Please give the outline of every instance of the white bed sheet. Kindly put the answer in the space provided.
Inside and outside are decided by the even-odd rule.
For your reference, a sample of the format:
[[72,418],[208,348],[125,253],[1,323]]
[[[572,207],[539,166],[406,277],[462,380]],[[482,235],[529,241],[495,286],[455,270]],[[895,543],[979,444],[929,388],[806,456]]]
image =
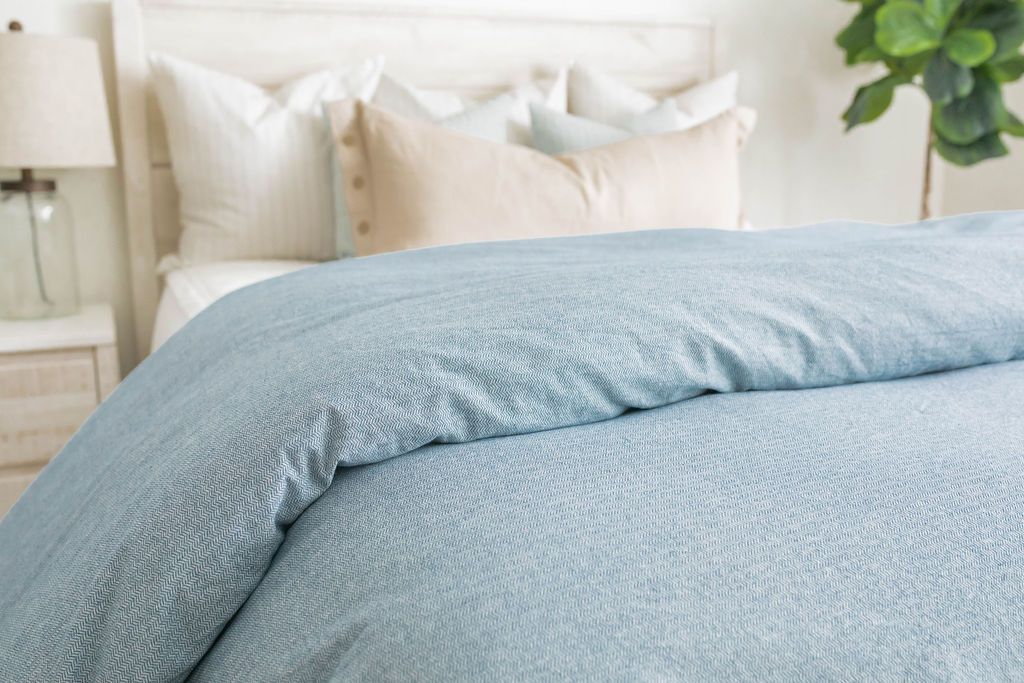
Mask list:
[[151,350],[154,351],[191,319],[215,301],[229,293],[248,285],[314,265],[316,262],[287,260],[259,260],[255,261],[225,261],[186,267],[170,271],[165,276],[165,285],[158,308],[153,332]]

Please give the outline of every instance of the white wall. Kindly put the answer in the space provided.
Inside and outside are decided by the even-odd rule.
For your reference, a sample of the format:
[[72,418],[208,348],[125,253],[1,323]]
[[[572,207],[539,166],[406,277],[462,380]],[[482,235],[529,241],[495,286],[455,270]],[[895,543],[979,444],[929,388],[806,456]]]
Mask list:
[[[628,0],[565,0],[555,5],[549,0],[515,0],[516,10],[541,14],[570,7],[606,17],[709,17],[718,25],[717,62],[719,71],[735,68],[741,72],[743,100],[760,111],[759,128],[744,154],[745,195],[749,218],[758,226],[792,225],[839,217],[891,222],[913,221],[918,208],[926,114],[923,96],[910,91],[901,95],[884,119],[845,136],[840,117],[857,85],[872,78],[871,68],[847,69],[832,39],[853,12],[853,5],[835,0]],[[82,170],[56,174],[76,213],[82,294],[88,301],[110,300],[116,305],[123,365],[129,367],[136,356],[133,341],[120,187],[115,170]],[[100,41],[108,90],[113,86],[108,5],[104,0],[1,0],[0,21],[18,17],[31,32],[88,36]],[[945,207],[953,211],[999,204],[1003,199],[966,189],[989,184],[982,178],[1003,177],[1014,162],[971,171],[961,186],[960,175]],[[494,6],[511,0],[396,0],[395,4],[479,8],[482,1]],[[373,0],[339,0],[349,5]]]
[[742,78],[742,96],[761,112],[761,123],[745,159],[746,191],[752,221],[759,226],[803,224],[832,218],[850,218],[887,222],[902,222],[915,219],[919,209],[927,113],[924,96],[911,91],[898,95],[890,113],[875,123],[845,135],[840,117],[858,86],[876,77],[873,67],[846,68],[833,38],[853,14],[854,5],[834,0],[798,0],[709,2],[705,7],[721,29],[719,64],[724,68],[738,68]]
[[[132,324],[128,269],[126,256],[121,187],[118,168],[110,169],[80,170],[45,172],[37,175],[57,178],[59,191],[67,197],[74,217],[80,289],[84,302],[111,302],[115,307],[122,368],[130,368],[136,357]],[[108,98],[114,125],[116,121],[109,7],[107,2],[98,0],[0,0],[0,18],[4,30],[11,19],[18,18],[27,32],[84,36],[96,39],[100,47]],[[5,168],[0,174],[5,178],[17,175]]]

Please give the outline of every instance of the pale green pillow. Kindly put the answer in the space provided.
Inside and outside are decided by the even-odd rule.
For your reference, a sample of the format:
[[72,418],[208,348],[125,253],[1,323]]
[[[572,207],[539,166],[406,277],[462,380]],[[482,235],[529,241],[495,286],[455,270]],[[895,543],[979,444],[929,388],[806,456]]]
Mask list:
[[677,107],[673,101],[665,100],[648,111],[622,119],[618,125],[611,125],[582,117],[553,110],[537,104],[531,104],[531,124],[534,146],[539,150],[551,155],[567,153],[616,143],[638,135],[651,135],[672,132],[679,129]]

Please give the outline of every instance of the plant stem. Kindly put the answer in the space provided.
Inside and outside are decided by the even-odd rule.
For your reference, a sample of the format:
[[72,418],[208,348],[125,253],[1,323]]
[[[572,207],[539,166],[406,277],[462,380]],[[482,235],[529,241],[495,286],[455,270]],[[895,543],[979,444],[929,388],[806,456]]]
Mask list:
[[925,152],[925,159],[920,214],[920,220],[926,220],[931,217],[930,203],[930,199],[932,180],[932,163],[934,140],[934,135],[930,125],[931,118],[929,118],[927,141]]

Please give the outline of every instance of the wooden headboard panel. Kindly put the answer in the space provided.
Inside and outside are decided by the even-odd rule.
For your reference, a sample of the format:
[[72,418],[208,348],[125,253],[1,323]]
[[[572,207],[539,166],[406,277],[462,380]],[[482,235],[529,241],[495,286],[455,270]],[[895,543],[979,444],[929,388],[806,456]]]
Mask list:
[[388,8],[386,3],[363,0],[363,5],[343,5],[327,0],[113,0],[113,29],[129,254],[137,341],[141,356],[148,351],[160,284],[155,265],[160,257],[176,250],[179,228],[176,194],[161,115],[150,85],[146,55],[151,52],[167,53],[271,87],[318,68],[352,62],[379,54],[385,55],[389,73],[421,86],[481,97],[544,74],[574,60],[594,65],[652,93],[665,93],[713,75],[714,35],[709,22],[601,21],[559,14],[531,17],[498,11],[480,15],[440,10]]

